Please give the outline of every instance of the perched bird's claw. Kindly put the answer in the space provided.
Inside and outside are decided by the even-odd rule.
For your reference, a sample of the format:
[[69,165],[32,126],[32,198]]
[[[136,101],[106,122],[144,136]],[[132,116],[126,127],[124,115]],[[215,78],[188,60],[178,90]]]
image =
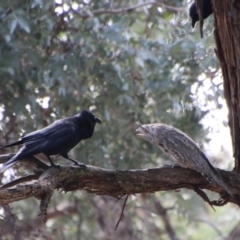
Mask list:
[[82,168],[86,169],[87,167],[85,164],[81,163],[80,163],[76,161],[74,165],[76,165]]
[[78,161],[68,157],[67,159],[73,162],[74,164],[75,165],[76,165],[82,168],[87,168],[85,164],[78,162]]
[[87,169],[87,166],[84,164],[78,164],[78,166],[80,166],[82,168]]

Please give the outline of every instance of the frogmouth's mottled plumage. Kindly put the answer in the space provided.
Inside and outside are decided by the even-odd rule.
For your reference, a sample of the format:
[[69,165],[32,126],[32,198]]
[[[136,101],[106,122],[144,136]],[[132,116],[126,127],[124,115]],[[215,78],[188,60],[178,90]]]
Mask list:
[[138,137],[146,140],[158,146],[163,152],[169,156],[174,160],[181,166],[185,168],[189,168],[194,170],[204,175],[208,180],[212,181],[223,188],[226,192],[232,196],[232,193],[224,182],[221,176],[217,170],[212,166],[208,159],[202,151],[193,140],[189,138],[186,134],[175,128],[171,126],[164,124],[159,123],[142,125],[138,122],[136,132]]

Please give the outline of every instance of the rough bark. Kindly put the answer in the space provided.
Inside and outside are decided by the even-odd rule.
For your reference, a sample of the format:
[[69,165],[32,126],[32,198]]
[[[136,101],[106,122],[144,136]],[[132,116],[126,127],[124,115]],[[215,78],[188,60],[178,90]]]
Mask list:
[[[146,193],[152,193],[158,191],[176,190],[182,188],[192,189],[193,190],[206,201],[209,202],[208,198],[204,196],[204,192],[199,193],[200,189],[207,189],[219,193],[226,202],[230,202],[238,204],[238,201],[229,196],[226,196],[224,192],[220,187],[209,182],[200,174],[192,170],[179,167],[167,167],[139,170],[124,170],[126,171],[104,169],[92,166],[88,166],[84,168],[72,166],[60,166],[56,167],[49,167],[40,174],[36,175],[36,180],[31,180],[29,183],[26,176],[20,185],[17,181],[17,185],[12,188],[0,188],[0,205],[3,205],[28,198],[35,197],[41,200],[40,209],[41,214],[46,218],[46,213],[48,204],[54,191],[59,189],[66,192],[70,191],[83,190],[96,194],[112,196],[116,198],[119,198],[126,194]],[[235,183],[240,181],[239,175],[235,172],[229,172],[219,169],[219,171],[228,186],[236,196],[240,191],[240,185]],[[211,202],[212,205],[218,205],[218,202]]]
[[239,1],[229,0],[221,0],[217,1],[212,1],[215,19],[215,31],[214,31],[216,46],[216,51],[223,74],[224,90],[225,97],[229,111],[229,124],[231,132],[233,150],[235,161],[235,170],[238,171],[240,170],[240,105],[240,5]]

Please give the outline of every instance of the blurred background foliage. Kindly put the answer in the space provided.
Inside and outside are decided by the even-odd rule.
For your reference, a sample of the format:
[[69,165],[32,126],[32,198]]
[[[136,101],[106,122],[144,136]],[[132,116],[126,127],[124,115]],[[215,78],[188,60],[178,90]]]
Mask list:
[[[97,125],[94,136],[90,139],[82,143],[71,152],[71,156],[82,162],[101,167],[115,169],[124,169],[156,167],[169,161],[156,147],[135,137],[135,122],[148,123],[161,122],[173,125],[187,133],[200,144],[209,140],[201,120],[209,113],[209,102],[217,109],[222,109],[222,84],[214,81],[220,75],[219,66],[214,52],[213,25],[213,16],[206,19],[204,27],[204,39],[200,38],[198,27],[192,31],[188,13],[189,2],[172,0],[165,2],[143,2],[139,0],[122,1],[72,0],[14,0],[0,2],[0,116],[1,144],[7,144],[17,139],[26,133],[46,126],[56,119],[74,115],[84,109],[89,109],[103,120],[103,125]],[[45,227],[37,217],[39,203],[34,199],[29,199],[0,208],[0,231],[2,239],[173,239],[177,236],[181,239],[221,239],[227,235],[237,221],[234,210],[227,206],[228,215],[224,215],[224,209],[218,209],[215,213],[192,192],[183,190],[179,193],[171,192],[131,196],[128,200],[123,219],[116,232],[114,229],[121,212],[123,200],[117,201],[107,196],[101,197],[82,192],[66,193],[55,193],[49,209],[49,218]],[[18,164],[15,168],[8,171],[1,177],[3,183],[29,171],[25,164]],[[57,162],[61,164],[69,164],[59,157]],[[220,224],[225,221],[230,223],[223,228]]]

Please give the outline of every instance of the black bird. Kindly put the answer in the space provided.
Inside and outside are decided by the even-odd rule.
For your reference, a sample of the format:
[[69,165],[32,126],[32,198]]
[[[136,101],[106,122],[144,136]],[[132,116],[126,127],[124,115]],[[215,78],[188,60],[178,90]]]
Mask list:
[[4,171],[23,158],[28,156],[32,156],[36,154],[41,153],[45,154],[48,159],[53,166],[54,164],[49,156],[54,155],[60,155],[65,158],[79,165],[84,165],[73,159],[68,156],[68,152],[74,147],[82,140],[87,139],[92,137],[94,129],[96,123],[102,123],[102,121],[89,111],[83,111],[78,114],[74,116],[58,120],[54,122],[48,126],[40,130],[30,133],[26,135],[20,140],[11,144],[1,147],[0,149],[17,145],[24,144],[24,145],[10,160],[3,164],[2,168],[0,169],[0,173],[4,172]]
[[[202,11],[203,19],[205,19],[213,13],[212,5],[211,0],[203,0],[202,3],[203,4],[202,7]],[[193,2],[190,7],[189,10],[189,16],[191,17],[192,21],[192,27],[193,29],[197,21],[199,21],[199,17],[195,2]]]

